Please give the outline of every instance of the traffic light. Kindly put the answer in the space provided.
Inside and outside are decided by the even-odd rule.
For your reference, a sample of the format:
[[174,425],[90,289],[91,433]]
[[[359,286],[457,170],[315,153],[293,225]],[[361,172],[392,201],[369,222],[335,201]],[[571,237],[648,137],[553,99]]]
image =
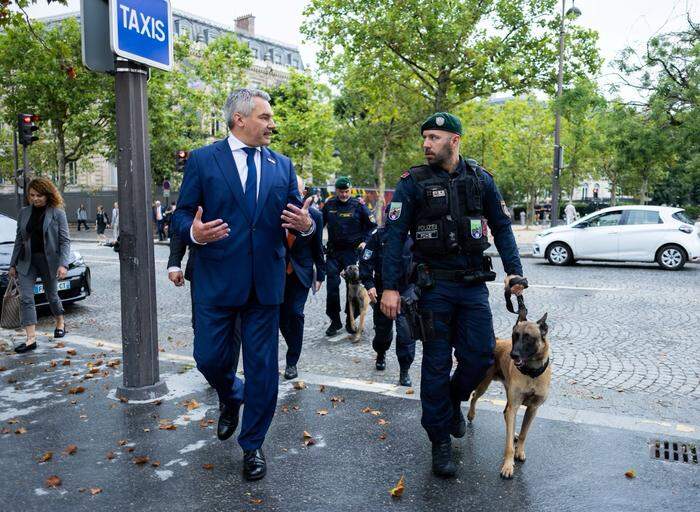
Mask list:
[[189,152],[185,150],[179,150],[175,152],[176,162],[176,166],[175,170],[180,173],[184,172],[185,167],[189,154]]
[[37,141],[39,137],[33,134],[38,130],[38,126],[36,124],[40,119],[38,115],[34,114],[18,114],[18,125],[19,143],[24,146],[29,146],[35,141]]

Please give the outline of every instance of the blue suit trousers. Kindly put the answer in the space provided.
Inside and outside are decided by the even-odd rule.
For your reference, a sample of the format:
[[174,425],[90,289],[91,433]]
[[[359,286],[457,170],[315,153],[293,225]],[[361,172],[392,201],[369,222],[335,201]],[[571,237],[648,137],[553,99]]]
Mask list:
[[[261,305],[253,292],[247,303],[239,307],[221,307],[198,303],[194,307],[196,320],[195,325],[194,356],[198,369],[217,392],[221,403],[229,405],[244,404],[240,433],[237,440],[244,451],[261,448],[275,412],[278,387],[278,349],[279,305]],[[240,318],[241,339],[245,383],[236,375],[237,337],[236,327]]]
[[[488,301],[487,285],[465,286],[459,283],[439,280],[431,289],[423,290],[419,305],[421,312],[432,312],[434,327],[434,338],[423,342],[423,354],[421,376],[421,386],[422,424],[432,442],[448,440],[453,412],[452,402],[466,401],[482,379],[494,360],[495,339],[491,312]],[[458,364],[454,372],[450,377],[453,360],[453,351]]]

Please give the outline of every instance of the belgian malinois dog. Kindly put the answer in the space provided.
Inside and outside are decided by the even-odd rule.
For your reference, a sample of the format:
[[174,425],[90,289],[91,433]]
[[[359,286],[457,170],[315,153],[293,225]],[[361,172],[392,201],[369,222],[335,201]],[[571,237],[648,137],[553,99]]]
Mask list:
[[[512,478],[514,471],[514,460],[525,461],[525,446],[527,435],[539,407],[547,398],[550,386],[552,369],[549,363],[549,343],[546,337],[548,330],[546,313],[538,322],[527,321],[526,316],[527,311],[523,308],[519,313],[518,319],[513,329],[512,340],[497,339],[495,349],[495,362],[474,392],[471,401],[467,417],[470,422],[474,420],[476,401],[484,394],[493,379],[503,382],[507,396],[507,402],[504,412],[506,427],[506,440],[504,458],[500,473],[503,478]],[[515,435],[516,412],[521,405],[527,406],[519,435]]]
[[[349,337],[355,343],[360,341],[364,326],[366,315],[370,304],[370,300],[367,291],[360,281],[359,268],[357,265],[350,265],[341,272],[341,276],[345,279],[347,287],[348,317],[349,330],[353,332]],[[357,312],[359,312],[359,323],[355,326],[355,320],[357,316]]]

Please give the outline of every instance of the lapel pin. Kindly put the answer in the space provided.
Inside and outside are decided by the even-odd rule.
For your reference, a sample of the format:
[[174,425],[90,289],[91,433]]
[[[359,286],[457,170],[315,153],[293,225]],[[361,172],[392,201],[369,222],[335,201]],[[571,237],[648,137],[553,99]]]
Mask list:
[[267,159],[270,163],[275,164],[276,164],[276,161],[273,159],[269,157],[267,157]]

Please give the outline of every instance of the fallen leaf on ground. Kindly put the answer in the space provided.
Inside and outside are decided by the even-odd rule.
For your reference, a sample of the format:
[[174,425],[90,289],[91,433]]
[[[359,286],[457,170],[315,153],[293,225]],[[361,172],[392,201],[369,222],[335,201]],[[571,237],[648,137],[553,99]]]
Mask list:
[[131,453],[135,451],[135,448],[133,447],[126,447],[126,451],[129,453]]
[[368,413],[372,411],[372,408],[370,407],[366,407],[361,410],[362,413]]
[[73,444],[71,444],[67,446],[63,453],[67,455],[72,455],[76,453],[78,449],[77,445]]
[[387,434],[384,433],[380,434],[379,439],[381,440],[385,440],[387,436],[385,435]]
[[405,394],[410,395],[414,394],[414,390],[412,388],[408,388],[405,393]]
[[169,419],[162,419],[160,420],[159,421],[159,429],[162,430],[176,430],[177,426],[172,423],[173,420]]
[[0,366],[0,372],[6,371],[8,369],[4,366]]
[[73,356],[77,355],[77,351],[74,349],[69,349],[65,352],[68,354],[72,356]]
[[52,367],[53,368],[57,366],[57,362],[55,360],[51,360],[49,364],[51,368]]
[[199,407],[201,405],[194,399],[190,399],[192,400],[187,400],[182,403],[187,409],[189,411],[190,411]]
[[321,416],[326,416],[328,414],[328,410],[326,409],[319,409],[317,412],[318,415]]
[[71,365],[71,363],[70,359],[64,359],[62,362],[62,366],[67,366]]
[[86,389],[82,386],[78,386],[76,387],[70,388],[68,392],[70,394],[79,394],[84,392],[85,390]]
[[289,408],[288,405],[284,405],[281,407],[281,411],[284,413],[288,413],[289,412]]
[[374,410],[370,411],[370,414],[374,416],[379,416],[383,413],[381,411],[377,410]]
[[3,428],[0,432],[0,433],[5,434],[9,434],[11,431],[11,429],[7,428]]
[[306,389],[307,386],[306,385],[304,381],[298,380],[300,381],[295,381],[293,384],[293,388],[297,390],[301,390]]
[[262,504],[263,503],[263,499],[255,498],[250,498],[250,503],[256,505]]
[[115,455],[113,451],[109,451],[106,455],[106,458],[109,460],[111,460],[115,458]]
[[122,403],[129,403],[129,400],[127,398],[123,397],[119,397],[119,401]]
[[325,392],[326,387],[324,386],[326,385],[320,385],[319,388],[319,392]]
[[636,471],[632,469],[631,469],[624,473],[626,477],[631,479],[636,477]]
[[143,428],[143,432],[148,433],[150,432],[150,428]]
[[157,467],[156,468],[160,466],[160,462],[159,461],[155,461],[151,463],[152,468],[153,467]]
[[54,452],[48,451],[41,456],[38,462],[40,463],[44,463],[49,461],[52,459],[53,453]]
[[202,468],[206,470],[212,470],[214,467],[214,465],[210,463],[206,463],[202,465]]
[[137,456],[133,458],[133,463],[137,465],[140,465],[145,464],[149,462],[149,457],[147,456]]
[[89,374],[95,374],[100,372],[100,369],[96,367],[94,367],[89,369]]
[[304,430],[303,435],[303,445],[308,446],[316,444],[316,443],[315,439],[311,436],[311,434]]
[[107,365],[109,367],[115,367],[119,365],[120,364],[120,360],[119,359],[115,359],[108,362]]
[[62,482],[60,478],[58,476],[52,475],[54,476],[49,476],[45,481],[46,488],[47,487],[54,488],[60,486]]
[[361,362],[360,358],[359,358],[356,357],[352,359],[352,362],[357,364]]
[[90,493],[91,495],[95,495],[101,493],[102,491],[102,489],[97,487],[93,487],[95,488],[90,488]]
[[62,342],[58,342],[52,347],[57,349],[60,348],[64,348],[65,346],[66,345]]
[[379,419],[377,422],[378,425],[383,426],[388,425],[390,422],[384,419]]
[[300,406],[299,405],[296,405],[292,406],[292,408],[294,411],[298,411],[300,410]]
[[116,443],[120,446],[123,446],[127,444],[128,441],[126,440],[120,440]]
[[400,498],[402,495],[404,491],[405,487],[404,477],[402,474],[399,481],[396,486],[389,491],[391,496],[394,498]]
[[25,427],[20,427],[15,430],[15,434],[19,435],[24,434],[28,431],[27,430]]
[[89,373],[83,376],[84,380],[92,379],[93,377],[93,375]]

